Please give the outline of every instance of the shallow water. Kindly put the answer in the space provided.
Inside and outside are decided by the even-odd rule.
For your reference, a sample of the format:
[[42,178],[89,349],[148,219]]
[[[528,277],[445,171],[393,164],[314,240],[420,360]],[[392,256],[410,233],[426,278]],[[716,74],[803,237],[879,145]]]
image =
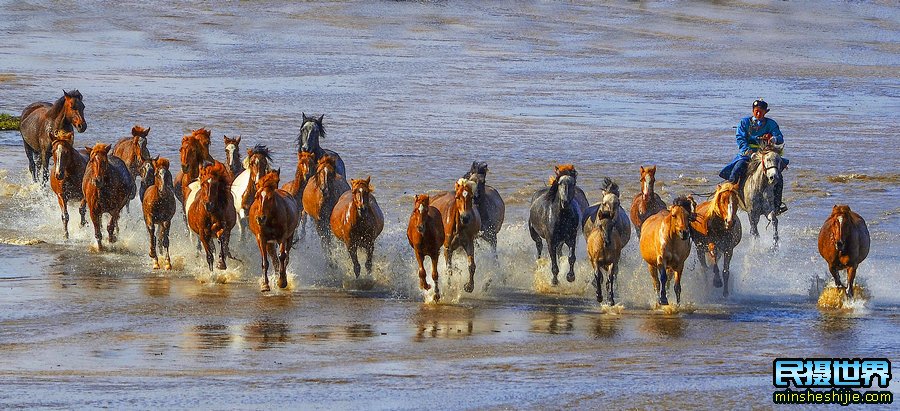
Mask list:
[[[737,408],[770,403],[772,358],[780,356],[892,356],[898,346],[900,259],[900,179],[892,149],[897,124],[900,15],[891,3],[818,4],[721,2],[624,3],[390,2],[184,4],[160,2],[121,4],[82,2],[60,11],[58,3],[20,2],[0,8],[0,112],[17,113],[30,102],[55,98],[63,87],[84,93],[88,131],[75,137],[80,145],[115,141],[137,123],[151,127],[150,151],[175,159],[181,134],[201,126],[213,129],[215,157],[225,157],[220,135],[242,135],[244,144],[270,145],[283,172],[293,169],[300,114],[324,114],[328,135],[321,144],[342,154],[351,179],[372,175],[387,222],[377,250],[374,291],[343,291],[349,265],[342,250],[338,269],[328,268],[318,243],[307,238],[292,255],[289,291],[258,293],[258,254],[250,244],[233,246],[242,262],[211,278],[176,220],[172,251],[175,272],[152,272],[146,254],[146,236],[134,203],[123,224],[120,243],[106,254],[88,253],[90,228],[77,228],[77,210],[70,206],[72,239],[63,241],[56,200],[27,180],[19,133],[0,133],[0,381],[4,406],[220,408],[313,407],[622,407],[697,406],[696,391],[712,406]],[[525,222],[527,201],[559,162],[575,163],[588,198],[596,199],[604,175],[620,182],[626,207],[638,189],[639,164],[659,165],[657,190],[666,200],[679,193],[711,191],[734,151],[733,127],[755,97],[765,96],[786,137],[790,166],[785,197],[792,210],[781,219],[782,248],[770,255],[771,234],[761,222],[762,239],[743,238],[732,264],[734,294],[726,300],[704,280],[692,254],[685,277],[684,305],[674,314],[652,310],[652,289],[633,237],[628,246],[616,293],[623,307],[602,311],[595,303],[583,242],[578,245],[577,282],[550,288],[548,261],[536,262]],[[447,302],[423,304],[404,230],[415,193],[449,188],[474,159],[490,163],[489,182],[506,198],[508,212],[496,259],[479,246],[475,294],[463,295],[460,275],[441,272]],[[847,202],[868,221],[874,245],[858,276],[872,297],[866,307],[850,312],[819,312],[808,292],[814,276],[828,276],[815,245],[818,230],[834,203]]]

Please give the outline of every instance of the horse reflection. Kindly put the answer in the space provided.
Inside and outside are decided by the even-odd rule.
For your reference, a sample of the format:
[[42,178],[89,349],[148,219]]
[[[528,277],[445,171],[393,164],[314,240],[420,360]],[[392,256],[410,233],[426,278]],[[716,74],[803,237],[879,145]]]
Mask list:
[[251,348],[260,350],[274,348],[291,342],[292,340],[289,326],[283,322],[267,320],[260,320],[244,326],[244,333],[243,338]]
[[442,339],[449,338],[460,338],[472,336],[474,332],[474,310],[469,308],[449,306],[439,306],[435,307],[421,306],[415,317],[416,329],[416,334],[413,341],[420,342],[429,338],[433,339],[438,338]]
[[670,316],[650,315],[645,319],[644,324],[640,327],[643,332],[653,337],[674,338],[683,338],[686,325],[682,318],[675,316]]
[[574,330],[574,315],[564,308],[559,306],[550,308],[548,311],[535,312],[531,319],[531,324],[530,331],[539,333],[560,334],[571,334]]

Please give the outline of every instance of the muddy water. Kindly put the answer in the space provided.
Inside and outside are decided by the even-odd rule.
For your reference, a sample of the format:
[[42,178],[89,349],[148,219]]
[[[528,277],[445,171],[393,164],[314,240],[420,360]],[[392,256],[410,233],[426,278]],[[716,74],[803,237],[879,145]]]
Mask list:
[[[225,157],[220,135],[242,135],[244,144],[266,143],[283,171],[292,169],[300,112],[324,114],[328,134],[322,145],[342,153],[350,178],[372,175],[388,224],[377,248],[374,291],[344,290],[348,263],[329,268],[316,241],[305,240],[296,251],[289,270],[290,289],[266,296],[258,293],[258,256],[250,244],[235,246],[239,258],[225,273],[208,274],[176,221],[172,249],[176,271],[153,272],[146,257],[146,237],[136,211],[125,217],[120,243],[105,254],[88,253],[91,230],[77,228],[74,207],[71,241],[62,238],[56,200],[28,181],[18,133],[0,133],[0,386],[0,403],[9,406],[60,406],[260,408],[266,406],[380,407],[620,407],[695,406],[698,398],[683,393],[700,391],[710,405],[734,407],[768,403],[771,393],[770,363],[775,356],[890,356],[898,345],[900,258],[900,176],[893,150],[898,108],[898,12],[892,4],[696,3],[533,4],[468,2],[183,4],[160,2],[130,4],[18,2],[0,9],[0,111],[16,113],[33,101],[55,98],[63,87],[84,93],[89,131],[76,137],[79,144],[114,141],[137,123],[151,127],[150,151],[174,158],[183,132],[202,126],[213,130],[215,157]],[[712,191],[718,169],[734,156],[733,127],[756,97],[766,97],[786,137],[791,166],[785,197],[792,210],[781,219],[782,248],[770,254],[771,230],[757,240],[745,237],[732,264],[734,295],[725,301],[689,261],[683,305],[675,314],[651,310],[652,288],[632,237],[619,280],[620,307],[604,311],[596,306],[583,244],[579,244],[576,282],[551,289],[547,261],[535,261],[525,222],[527,200],[557,162],[574,162],[589,198],[595,199],[604,175],[619,181],[627,198],[638,192],[638,165],[658,164],[658,191],[667,199],[678,193]],[[423,305],[404,231],[414,193],[448,188],[474,159],[490,163],[489,181],[508,201],[508,213],[497,257],[478,247],[476,293],[463,296],[459,275],[442,277],[448,303]],[[819,226],[836,202],[847,202],[868,220],[874,248],[859,275],[872,297],[867,306],[848,313],[819,313],[809,295],[810,283],[826,273],[814,245]]]

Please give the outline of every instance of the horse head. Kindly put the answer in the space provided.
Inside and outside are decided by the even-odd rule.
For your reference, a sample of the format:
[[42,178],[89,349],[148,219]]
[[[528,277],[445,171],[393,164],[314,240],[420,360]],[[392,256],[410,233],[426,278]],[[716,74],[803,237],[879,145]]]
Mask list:
[[97,188],[101,188],[103,185],[103,179],[108,169],[109,165],[108,154],[111,148],[111,146],[107,144],[97,143],[93,148],[85,147],[90,154],[88,167],[91,171],[93,175],[93,183]]
[[413,212],[415,220],[416,228],[419,233],[425,233],[425,224],[430,206],[430,196],[423,194],[415,195],[414,205],[415,203]]
[[151,156],[147,147],[147,137],[150,131],[149,127],[145,129],[139,125],[135,125],[132,129],[132,143],[137,149],[138,154],[140,160],[145,162],[150,160]]
[[159,155],[154,159],[150,158],[143,162],[139,170],[140,175],[142,179],[142,188],[145,188],[155,184],[156,180],[156,169],[155,164],[159,159]]
[[298,143],[300,147],[300,151],[313,152],[318,152],[320,148],[319,139],[326,136],[326,132],[323,124],[324,114],[320,115],[317,119],[314,116],[308,117],[302,112],[302,123],[300,133],[298,137]]
[[329,180],[335,179],[336,169],[336,161],[334,157],[330,156],[323,156],[318,162],[316,172],[316,177],[318,181],[319,188],[323,193],[329,185]]
[[73,147],[74,141],[74,133],[63,130],[57,130],[55,134],[51,147],[55,164],[55,171],[54,171],[56,179],[60,180],[64,179],[66,170],[68,166],[74,159],[70,157],[70,153],[74,151]]
[[684,210],[689,222],[695,221],[696,217],[696,211],[697,203],[691,195],[687,195],[683,196],[680,196],[674,199],[672,205],[680,208]]
[[557,199],[560,203],[560,207],[563,209],[567,209],[573,200],[575,195],[575,187],[577,183],[577,172],[572,164],[564,164],[555,167],[555,175],[550,179],[551,187],[555,187],[557,192]]
[[738,185],[727,181],[718,186],[713,196],[712,206],[709,208],[708,217],[715,214],[722,218],[725,224],[725,229],[729,230],[733,227],[736,216],[735,210],[736,206],[738,191]]
[[368,176],[366,180],[360,179],[351,179],[352,200],[353,206],[357,209],[357,213],[361,213],[368,209],[371,199],[371,193],[374,192],[374,187],[371,183],[371,176]]
[[302,151],[297,153],[298,162],[297,171],[297,178],[298,182],[308,180],[315,173],[316,169],[316,163],[314,154],[308,152],[304,152]]
[[641,177],[641,192],[645,197],[650,195],[654,190],[656,166],[655,165],[646,167],[642,166],[640,167]]
[[152,161],[152,167],[155,173],[154,182],[160,192],[162,192],[164,188],[169,188],[173,187],[173,179],[169,169],[170,163],[168,159],[158,157]]
[[607,177],[604,181],[604,186],[602,189],[602,196],[598,213],[600,218],[616,219],[618,211],[620,207],[619,190],[617,184]]
[[216,162],[211,164],[203,166],[200,171],[200,175],[201,187],[200,194],[206,194],[207,201],[204,206],[207,212],[212,213],[216,211],[217,207],[224,207],[225,201],[230,194],[228,191],[228,173],[223,163]]
[[[271,201],[270,201],[278,187],[280,180],[280,169],[276,170],[270,170],[260,177],[257,185],[258,189],[256,195],[255,201],[261,202],[260,203],[261,210],[266,210],[270,207]],[[267,220],[267,213],[263,211],[256,218],[257,223],[261,225],[265,224]]]
[[65,119],[80,133],[86,132],[87,124],[83,113],[84,107],[82,100],[82,94],[77,90],[68,91],[63,90],[65,102],[64,101]]
[[690,214],[682,205],[674,204],[668,208],[670,214],[669,219],[669,233],[674,233],[680,240],[688,240],[690,233],[689,229],[690,227]]
[[233,171],[239,167],[243,168],[240,156],[239,146],[241,141],[241,135],[233,139],[227,136],[223,136],[224,143],[226,154],[226,163]]
[[456,209],[459,213],[461,221],[464,225],[469,223],[472,217],[472,213],[474,196],[475,184],[465,179],[460,178],[455,185],[455,205]]
[[848,238],[851,231],[851,211],[849,206],[844,204],[838,204],[833,207],[833,209],[831,217],[833,221],[830,228],[830,237],[834,244],[837,251],[841,254],[846,254],[846,247],[848,242]]
[[272,160],[270,151],[266,146],[257,144],[257,145],[247,150],[247,167],[250,171],[251,180],[258,181],[260,177],[271,171],[270,163]]
[[476,183],[476,188],[474,194],[474,201],[478,201],[484,195],[486,176],[488,169],[487,163],[483,162],[476,162],[478,161],[472,163],[470,170],[463,177],[472,182]]
[[775,183],[779,179],[781,179],[781,164],[782,160],[781,157],[776,150],[763,149],[759,151],[754,155],[758,156],[758,160],[770,185]]

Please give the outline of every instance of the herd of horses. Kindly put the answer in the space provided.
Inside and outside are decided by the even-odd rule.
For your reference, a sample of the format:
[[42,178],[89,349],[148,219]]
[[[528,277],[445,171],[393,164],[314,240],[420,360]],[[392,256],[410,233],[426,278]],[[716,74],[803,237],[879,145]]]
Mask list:
[[[282,184],[280,169],[273,169],[270,149],[259,144],[249,149],[241,160],[241,138],[224,137],[225,164],[210,154],[211,132],[203,127],[183,136],[180,151],[180,169],[173,178],[168,158],[152,157],[146,145],[150,129],[135,125],[130,135],[111,145],[101,143],[79,150],[74,147],[74,133],[87,130],[81,93],[74,89],[52,103],[31,103],[22,113],[21,132],[33,180],[49,184],[58,198],[65,235],[68,239],[68,203],[78,201],[82,227],[89,213],[98,250],[103,250],[102,215],[108,213],[107,240],[115,243],[121,211],[136,197],[140,199],[149,240],[149,255],[155,268],[170,269],[169,240],[171,223],[181,203],[181,217],[205,254],[209,270],[226,269],[232,232],[236,226],[243,241],[248,231],[255,237],[261,258],[262,291],[269,291],[269,260],[275,264],[279,288],[287,287],[286,269],[293,246],[306,235],[306,221],[310,218],[327,254],[335,236],[343,243],[352,261],[355,277],[360,277],[359,248],[366,251],[365,269],[371,275],[375,243],[384,227],[384,216],[376,200],[371,177],[347,181],[345,164],[338,153],[322,148],[318,142],[326,135],[323,118],[303,115],[298,138],[297,165],[293,180]],[[567,282],[575,281],[576,244],[579,232],[583,234],[594,273],[598,302],[604,302],[604,287],[609,304],[615,304],[615,283],[622,255],[634,228],[642,257],[647,264],[659,305],[668,305],[667,285],[671,280],[678,304],[681,299],[681,275],[693,246],[705,273],[713,272],[713,285],[729,295],[730,260],[743,235],[737,209],[748,212],[751,235],[758,236],[757,224],[764,215],[774,226],[774,245],[779,244],[772,188],[781,176],[779,151],[765,146],[753,155],[747,174],[740,184],[722,182],[708,200],[698,204],[691,195],[679,196],[668,206],[654,190],[656,166],[640,167],[641,192],[634,197],[628,213],[621,204],[619,185],[606,177],[598,203],[591,204],[578,184],[578,173],[572,164],[557,165],[546,186],[537,190],[531,198],[528,228],[539,259],[546,241],[553,285],[558,285],[558,259],[564,244],[568,249]],[[453,272],[453,254],[460,249],[466,253],[469,275],[464,291],[474,291],[476,238],[486,241],[496,256],[497,238],[505,218],[505,204],[499,192],[486,183],[487,163],[474,161],[469,171],[455,182],[452,190],[416,195],[406,233],[418,264],[419,285],[424,291],[434,287],[434,300],[440,299],[437,263],[442,247],[449,274]],[[865,221],[846,205],[836,205],[820,231],[818,246],[838,287],[844,287],[838,272],[848,270],[846,293],[851,298],[858,265],[868,254],[870,240]],[[429,285],[423,260],[430,256],[433,285]],[[165,254],[161,265],[157,249],[159,245]]]

